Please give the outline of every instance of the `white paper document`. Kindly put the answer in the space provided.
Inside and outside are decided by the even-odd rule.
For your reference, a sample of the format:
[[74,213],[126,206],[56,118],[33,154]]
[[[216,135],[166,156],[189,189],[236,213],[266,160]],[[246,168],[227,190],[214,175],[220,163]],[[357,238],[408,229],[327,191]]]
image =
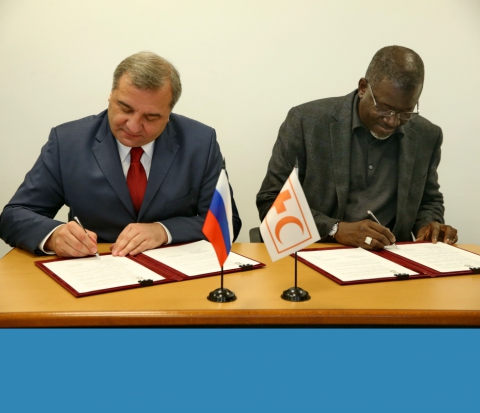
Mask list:
[[398,249],[390,249],[389,252],[393,253],[416,262],[442,273],[466,271],[473,267],[480,267],[480,256],[478,255],[450,245],[440,242],[436,244],[428,243],[421,243],[398,245]]
[[[164,264],[188,276],[193,276],[218,272],[221,270],[214,248],[208,241],[200,241],[178,246],[156,249],[143,252],[143,254]],[[228,270],[237,269],[242,265],[256,265],[260,263],[242,256],[231,251],[224,265],[224,271]]]
[[325,249],[314,251],[298,251],[298,256],[310,262],[317,267],[325,271],[344,282],[384,278],[396,278],[395,274],[401,274],[416,275],[418,273],[407,268],[376,255],[361,248],[342,248],[338,249]]
[[44,266],[50,270],[79,293],[84,293],[118,287],[137,284],[140,280],[147,280],[158,281],[165,278],[125,257],[115,257],[111,255],[105,255],[100,258],[92,257],[56,261],[45,263]]

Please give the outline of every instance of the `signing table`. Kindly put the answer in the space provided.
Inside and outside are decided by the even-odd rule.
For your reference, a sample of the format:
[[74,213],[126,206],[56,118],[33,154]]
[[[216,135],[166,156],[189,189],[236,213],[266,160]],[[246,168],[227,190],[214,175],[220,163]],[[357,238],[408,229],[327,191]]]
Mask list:
[[[303,264],[298,263],[298,285],[309,292],[312,298],[308,301],[297,303],[287,302],[280,298],[283,291],[294,285],[294,258],[288,257],[272,263],[263,244],[238,243],[233,246],[233,251],[266,264],[265,268],[224,275],[224,286],[234,292],[238,298],[233,302],[221,304],[210,302],[206,298],[209,293],[220,286],[220,277],[216,276],[186,281],[76,298],[50,277],[34,265],[34,261],[53,257],[38,257],[19,249],[14,249],[0,260],[0,327],[54,327],[215,326],[401,326],[480,326],[480,275],[469,275],[341,286]],[[461,247],[480,254],[480,245],[464,245]],[[337,246],[332,244],[313,244],[315,248]],[[108,244],[101,244],[98,251],[108,252]]]

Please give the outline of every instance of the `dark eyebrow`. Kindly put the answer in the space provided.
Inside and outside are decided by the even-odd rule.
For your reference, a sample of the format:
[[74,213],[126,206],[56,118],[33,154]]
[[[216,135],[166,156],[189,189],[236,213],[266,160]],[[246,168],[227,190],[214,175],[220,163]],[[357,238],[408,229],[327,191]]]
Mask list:
[[[133,110],[133,108],[129,105],[123,101],[118,99],[117,100],[118,104],[127,108],[131,110]],[[162,117],[162,115],[158,113],[152,113],[148,114],[145,114],[146,117]]]

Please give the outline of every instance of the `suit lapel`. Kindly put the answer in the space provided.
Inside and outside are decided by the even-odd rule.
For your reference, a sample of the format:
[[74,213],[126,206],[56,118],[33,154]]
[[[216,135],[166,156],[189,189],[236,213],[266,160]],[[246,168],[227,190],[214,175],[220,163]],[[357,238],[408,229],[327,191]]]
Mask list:
[[92,149],[94,155],[103,173],[111,186],[136,222],[136,214],[130,196],[119,157],[115,138],[111,132],[108,121],[108,117],[105,115],[103,122],[96,136],[96,141]]
[[332,149],[332,159],[334,166],[335,181],[338,201],[338,216],[343,217],[345,213],[348,197],[350,178],[351,138],[352,133],[351,129],[352,115],[352,109],[354,93],[351,93],[342,100],[332,116],[336,121],[330,124],[330,134]]
[[396,215],[397,219],[394,228],[394,232],[397,232],[402,226],[402,217],[405,217],[407,213],[408,197],[415,162],[417,143],[417,133],[412,129],[404,126],[404,136],[401,138],[399,146],[399,171],[397,197],[397,211]]
[[147,186],[143,202],[139,214],[139,219],[151,203],[162,184],[170,168],[179,149],[179,144],[175,139],[176,133],[170,121],[161,135],[155,142],[155,144]]

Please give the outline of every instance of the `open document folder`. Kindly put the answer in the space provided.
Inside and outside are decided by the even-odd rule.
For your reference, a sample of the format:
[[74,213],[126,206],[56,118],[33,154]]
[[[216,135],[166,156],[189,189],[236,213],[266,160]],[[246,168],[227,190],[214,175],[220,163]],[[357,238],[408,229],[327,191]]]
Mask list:
[[397,248],[390,248],[379,251],[370,251],[360,248],[345,247],[301,250],[297,254],[299,260],[314,269],[342,285],[432,277],[458,275],[464,275],[480,273],[480,255],[440,242],[436,244],[428,243],[397,243]]
[[[110,254],[102,254],[100,258],[94,257],[64,259],[60,258],[35,262],[35,264],[58,282],[75,296],[78,297],[171,282],[182,281],[221,274],[217,257],[211,244],[207,241],[199,241],[187,244],[167,246],[152,250],[146,251],[134,257],[115,257]],[[249,270],[266,266],[264,264],[235,253],[231,251],[224,265],[224,273]]]

